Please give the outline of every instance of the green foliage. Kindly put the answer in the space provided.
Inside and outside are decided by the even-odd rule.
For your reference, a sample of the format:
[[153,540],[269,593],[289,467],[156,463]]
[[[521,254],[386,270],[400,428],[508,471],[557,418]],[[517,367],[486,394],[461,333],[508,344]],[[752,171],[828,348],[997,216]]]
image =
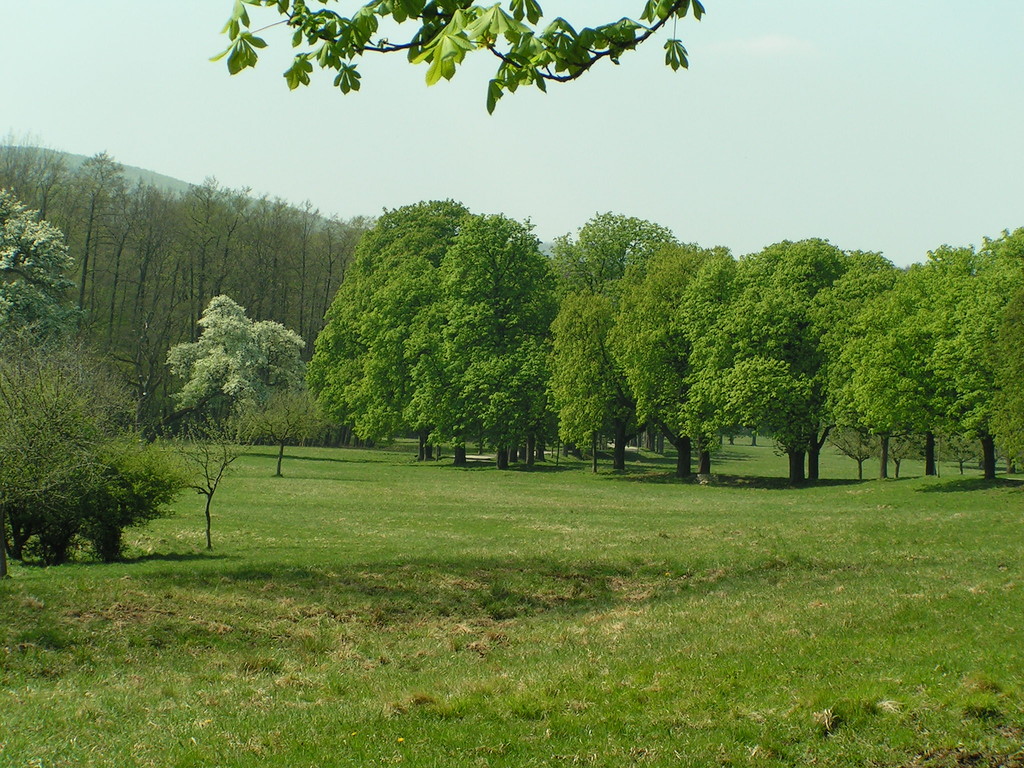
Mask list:
[[783,241],[742,260],[737,275],[737,292],[727,324],[733,342],[736,364],[730,373],[729,398],[732,420],[742,425],[770,429],[786,452],[794,456],[819,443],[818,433],[830,420],[827,404],[830,356],[824,340],[825,328],[817,315],[816,297],[833,284],[847,269],[847,259],[839,249],[823,240],[814,239],[797,242]]
[[78,316],[66,302],[66,292],[73,284],[65,275],[73,264],[62,233],[51,224],[38,218],[38,211],[30,210],[16,199],[9,190],[0,189],[0,337],[16,330],[29,331],[43,337],[66,332]]
[[595,216],[579,229],[575,237],[568,235],[558,238],[554,245],[552,256],[561,292],[586,291],[615,297],[619,282],[631,267],[641,269],[643,264],[660,249],[678,242],[670,230],[658,224],[637,218],[610,213],[603,213]]
[[552,325],[552,368],[551,389],[554,404],[559,416],[559,430],[562,440],[588,447],[593,436],[603,431],[612,419],[632,419],[635,405],[625,384],[624,377],[608,345],[608,337],[614,323],[613,304],[607,297],[592,293],[581,292],[567,294],[561,302],[558,314]]
[[554,281],[548,260],[540,253],[539,243],[528,226],[501,216],[471,216],[464,220],[458,234],[444,258],[440,272],[445,322],[441,330],[443,366],[451,386],[443,390],[449,404],[440,408],[440,413],[460,415],[454,423],[439,425],[443,434],[453,440],[482,436],[495,446],[515,446],[542,423],[547,389],[547,338],[554,312]]
[[[544,12],[538,0],[512,0],[507,11],[501,2],[488,6],[465,2],[426,2],[422,0],[370,1],[345,14],[326,8],[313,10],[306,3],[287,0],[236,0],[232,13],[222,31],[230,40],[229,46],[212,60],[225,59],[231,75],[257,64],[259,52],[267,43],[253,32],[248,7],[269,7],[281,15],[293,32],[290,43],[297,51],[284,77],[291,89],[309,84],[313,65],[338,72],[333,83],[344,93],[359,89],[360,77],[355,64],[366,53],[405,53],[412,64],[427,64],[426,79],[428,86],[452,78],[469,53],[486,50],[495,56],[499,64],[487,92],[487,110],[492,113],[500,97],[528,84],[545,91],[547,82],[565,82],[578,78],[604,57],[616,63],[625,52],[635,49],[668,23],[691,13],[698,21],[705,11],[699,0],[649,0],[638,21],[624,16],[614,21],[577,30],[561,16],[543,25]],[[666,65],[675,70],[688,67],[687,53],[680,40],[673,38],[666,43]],[[403,24],[413,28],[401,43],[377,33],[382,22],[401,36]]]
[[407,428],[429,431],[436,425],[437,392],[444,377],[437,358],[440,353],[439,328],[443,320],[439,267],[469,210],[454,201],[433,201],[387,211],[359,243],[355,259],[329,309],[326,325],[317,339],[307,376],[309,386],[327,415],[340,423],[352,424],[357,434],[367,439],[386,440]]
[[622,358],[622,344],[614,343],[615,330],[626,314],[618,306],[624,277],[629,273],[642,276],[645,263],[659,250],[675,243],[675,237],[665,227],[640,219],[607,213],[595,216],[580,229],[575,238],[567,235],[556,241],[552,256],[562,301],[553,329],[553,393],[564,439],[585,445],[606,428],[613,433],[615,441],[615,468],[623,469],[625,440],[637,431],[636,395],[631,389]]
[[613,340],[624,364],[629,385],[636,398],[638,418],[658,425],[673,441],[685,436],[696,441],[701,451],[713,448],[718,430],[732,425],[725,420],[723,374],[731,352],[724,334],[724,321],[733,293],[736,264],[726,250],[705,250],[694,245],[665,247],[648,261],[643,269],[635,267],[628,272]]
[[123,530],[143,525],[170,512],[169,505],[186,486],[185,470],[174,453],[159,445],[142,443],[136,437],[125,435],[100,445],[96,461],[96,478],[94,484],[79,500],[78,512],[81,522],[81,535],[100,559],[110,563],[123,555]]
[[1024,456],[1024,394],[1021,383],[1024,378],[1024,364],[1021,353],[1021,346],[1024,335],[1024,302],[1021,294],[1011,303],[1000,331],[1000,359],[997,371],[997,391],[995,395],[996,414],[993,421],[993,430],[1003,447],[1019,462]]
[[294,388],[303,382],[305,367],[300,355],[304,342],[297,334],[274,321],[251,321],[243,308],[227,296],[213,297],[199,322],[202,329],[198,341],[179,344],[170,349],[167,359],[172,372],[185,382],[175,398],[181,408],[200,413],[207,412],[221,415],[250,403],[262,403],[276,390]]
[[121,535],[125,528],[141,525],[167,512],[168,504],[184,485],[180,469],[158,448],[141,444],[138,437],[123,426],[129,406],[123,392],[112,384],[108,374],[73,347],[10,348],[0,359],[0,502],[10,529],[11,553],[17,560],[34,555],[48,565],[64,563],[80,543],[87,543],[96,556],[108,562],[121,556]]

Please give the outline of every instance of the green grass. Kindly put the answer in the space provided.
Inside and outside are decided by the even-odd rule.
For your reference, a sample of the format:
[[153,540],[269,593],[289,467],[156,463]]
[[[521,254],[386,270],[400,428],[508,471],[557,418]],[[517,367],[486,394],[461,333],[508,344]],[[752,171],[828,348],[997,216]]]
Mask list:
[[670,479],[671,459],[634,461],[626,473],[592,475],[577,461],[530,472],[416,463],[405,453],[292,449],[277,480],[272,449],[244,457],[214,500],[213,553],[204,551],[201,499],[183,495],[173,516],[132,534],[130,562],[114,565],[83,563],[48,569],[14,565],[13,578],[0,585],[0,766],[564,766],[860,765],[883,766],[1023,766],[1024,716],[1024,498],[1014,481],[983,482],[976,475],[856,482],[854,462],[829,455],[822,476],[840,478],[817,488],[789,489],[779,479],[787,464],[767,447],[732,446],[718,458],[715,483],[705,487]]

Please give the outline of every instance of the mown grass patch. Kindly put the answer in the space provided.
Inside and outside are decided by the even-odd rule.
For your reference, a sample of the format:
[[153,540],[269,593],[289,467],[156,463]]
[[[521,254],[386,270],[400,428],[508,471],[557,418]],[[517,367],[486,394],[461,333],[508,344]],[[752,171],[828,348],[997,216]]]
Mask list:
[[[414,463],[407,454],[296,449],[274,480],[272,454],[247,456],[214,501],[213,553],[205,553],[200,500],[183,496],[176,515],[136,533],[129,562],[108,566],[84,562],[50,570],[15,566],[14,578],[0,585],[0,765],[31,765],[503,765],[1015,765],[1024,726],[1021,492],[1015,484],[923,478],[790,489],[766,481],[690,484],[668,479],[669,467],[643,460],[620,476],[561,459],[559,470],[508,472]],[[742,477],[736,466],[785,468],[769,448],[737,448],[734,462],[720,461],[720,476]]]

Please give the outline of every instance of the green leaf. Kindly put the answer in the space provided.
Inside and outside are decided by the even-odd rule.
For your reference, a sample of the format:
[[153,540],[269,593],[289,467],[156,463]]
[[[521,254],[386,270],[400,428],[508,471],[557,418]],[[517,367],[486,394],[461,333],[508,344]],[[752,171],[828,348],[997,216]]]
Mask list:
[[309,85],[310,81],[309,75],[312,71],[312,64],[305,55],[300,55],[295,58],[292,65],[284,74],[290,90],[294,90],[301,85]]
[[334,86],[340,88],[341,91],[346,94],[352,91],[358,91],[360,88],[360,75],[354,65],[346,64],[342,64],[339,73],[334,80]]
[[489,83],[487,97],[487,112],[492,115],[497,103],[502,97],[504,94],[501,83],[497,80],[492,79]]
[[687,52],[681,41],[677,39],[671,39],[665,42],[664,48],[666,52],[665,57],[665,63],[675,71],[681,68],[688,68]]

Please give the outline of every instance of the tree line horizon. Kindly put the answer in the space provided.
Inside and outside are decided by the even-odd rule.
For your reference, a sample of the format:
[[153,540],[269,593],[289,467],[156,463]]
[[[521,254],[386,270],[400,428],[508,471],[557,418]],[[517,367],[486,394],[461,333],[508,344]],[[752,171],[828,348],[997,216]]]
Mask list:
[[684,243],[662,225],[616,214],[599,214],[543,252],[529,225],[500,216],[482,216],[449,199],[390,209],[376,220],[324,218],[313,208],[221,188],[211,181],[176,196],[142,184],[131,188],[114,160],[101,154],[72,171],[52,153],[3,146],[0,150],[0,183],[59,227],[74,265],[66,275],[81,334],[97,349],[132,391],[138,424],[155,435],[177,412],[173,396],[181,384],[166,366],[170,348],[199,339],[201,316],[214,296],[229,295],[255,317],[295,328],[309,359],[308,386],[328,416],[363,439],[382,441],[399,434],[418,434],[422,444],[449,444],[460,462],[467,444],[487,444],[506,467],[510,449],[531,457],[558,438],[594,450],[600,436],[612,440],[614,467],[623,467],[625,444],[643,428],[660,432],[678,451],[677,475],[689,474],[691,448],[704,472],[721,432],[742,427],[773,435],[789,458],[791,482],[818,479],[818,456],[831,430],[843,427],[878,436],[884,468],[889,437],[922,434],[930,451],[935,433],[977,439],[986,476],[994,475],[995,443],[1012,459],[1020,455],[1019,343],[1024,230],[1006,231],[980,248],[939,246],[922,263],[899,269],[878,253],[842,250],[822,239],[783,241],[737,259],[725,248]]

